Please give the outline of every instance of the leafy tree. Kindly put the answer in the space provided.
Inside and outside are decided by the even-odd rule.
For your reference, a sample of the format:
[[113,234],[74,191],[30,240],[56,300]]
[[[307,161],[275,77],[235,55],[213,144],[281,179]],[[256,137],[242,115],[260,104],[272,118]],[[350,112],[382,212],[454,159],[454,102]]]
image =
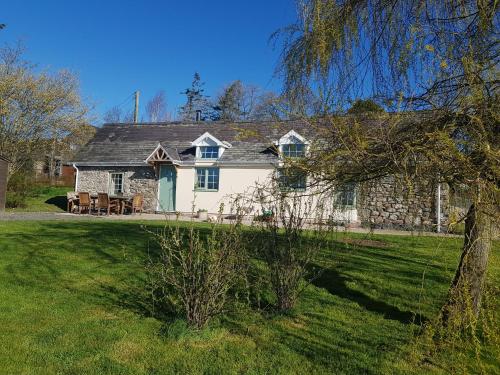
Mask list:
[[[46,71],[38,72],[35,67],[22,59],[22,48],[6,47],[0,50],[0,153],[6,156],[12,161],[9,175],[19,172],[31,173],[35,161],[40,160],[41,155],[53,155],[59,147],[67,141],[70,135],[83,130],[88,122],[88,107],[83,103],[79,94],[79,88],[78,81],[75,76],[67,71],[63,71],[53,74]],[[74,143],[81,139],[73,139]]]
[[213,109],[208,99],[208,96],[204,95],[204,88],[205,83],[201,81],[200,75],[195,72],[191,87],[186,89],[182,94],[186,95],[186,104],[179,109],[179,117],[184,121],[195,121],[196,119],[197,112],[199,112],[201,116],[200,120],[203,121],[211,120],[213,117]]
[[354,114],[375,113],[379,113],[384,111],[382,107],[372,100],[370,99],[365,100],[361,99],[357,99],[347,111],[348,114]]
[[498,1],[417,0],[412,2],[368,0],[307,0],[301,3],[299,22],[282,32],[284,46],[282,63],[286,90],[293,93],[307,85],[320,96],[326,92],[336,92],[334,101],[340,109],[355,97],[370,96],[382,98],[393,111],[392,115],[380,113],[376,126],[368,128],[361,121],[330,117],[324,118],[318,128],[324,128],[323,143],[311,149],[310,165],[304,166],[319,180],[332,184],[373,180],[392,174],[401,175],[410,190],[415,181],[435,176],[435,181],[466,187],[472,203],[466,216],[466,230],[462,256],[449,292],[449,297],[442,311],[442,324],[463,329],[474,324],[479,314],[492,235],[492,221],[498,221],[500,136],[499,128],[498,65],[500,54],[498,32]]

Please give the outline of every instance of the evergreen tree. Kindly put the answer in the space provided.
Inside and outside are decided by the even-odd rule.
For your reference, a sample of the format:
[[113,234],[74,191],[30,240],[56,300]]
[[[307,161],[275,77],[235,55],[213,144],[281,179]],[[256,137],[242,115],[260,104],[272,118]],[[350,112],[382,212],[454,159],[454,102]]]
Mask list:
[[217,102],[214,108],[217,112],[219,120],[228,121],[236,121],[241,119],[244,115],[243,105],[244,95],[244,88],[241,81],[237,80],[228,85],[223,91],[217,100]]
[[205,89],[203,88],[205,83],[201,81],[200,75],[196,71],[191,87],[186,89],[182,94],[186,95],[186,104],[179,109],[179,116],[182,121],[196,121],[196,115],[199,110],[200,112],[200,121],[213,120],[213,109],[208,99],[208,96],[204,94]]
[[371,99],[365,99],[367,100],[360,99],[358,99],[354,101],[352,105],[347,111],[348,114],[356,114],[375,113],[379,113],[384,111],[384,110],[381,106]]

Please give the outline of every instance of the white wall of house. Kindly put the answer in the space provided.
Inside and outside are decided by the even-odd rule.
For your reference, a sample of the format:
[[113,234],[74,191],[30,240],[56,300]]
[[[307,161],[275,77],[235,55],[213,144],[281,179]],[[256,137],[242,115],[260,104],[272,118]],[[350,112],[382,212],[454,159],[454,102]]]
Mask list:
[[[231,204],[236,194],[244,194],[248,197],[254,193],[257,184],[269,186],[276,170],[272,165],[255,167],[245,166],[219,167],[219,189],[215,191],[200,191],[195,189],[196,175],[196,168],[192,166],[176,166],[176,187],[175,210],[184,213],[192,213],[194,202],[194,213],[201,209],[206,209],[211,214],[218,213],[221,203],[225,204],[223,214],[233,214]],[[145,200],[145,209],[149,211],[155,211],[158,206],[158,180],[152,167],[146,165],[142,167],[79,167],[78,177],[76,182],[78,191],[87,191],[93,194],[100,192],[109,192],[110,173],[123,173],[123,187],[125,195],[132,195],[136,193],[143,193]],[[336,210],[333,200],[327,204],[327,211],[324,216],[339,222],[358,222],[357,209]],[[263,208],[259,204],[246,202],[245,205],[254,208],[249,214],[261,214]],[[207,166],[213,166],[213,163],[207,164],[200,163],[200,167]],[[312,202],[313,206],[317,205],[318,199],[314,198]],[[303,194],[312,194],[311,189]]]
[[231,196],[237,194],[246,193],[257,185],[255,183],[263,183],[269,180],[274,170],[272,166],[259,168],[251,167],[221,167],[219,170],[219,191],[195,191],[196,172],[194,167],[181,167],[177,168],[176,205],[176,210],[183,212],[191,212],[194,200],[195,212],[199,209],[205,209],[212,213],[217,213],[222,202],[224,204],[224,214],[230,214],[230,208]]
[[[195,191],[196,172],[194,167],[183,167],[177,168],[176,208],[177,211],[189,213],[192,212],[194,203],[194,212],[200,209],[205,209],[212,214],[218,213],[221,203],[225,204],[223,214],[231,214],[231,204],[236,194],[246,194],[247,197],[254,192],[257,184],[263,185],[270,184],[276,169],[272,166],[257,168],[240,166],[238,167],[221,167],[219,171],[219,191]],[[331,217],[334,221],[354,223],[358,221],[358,216],[356,208],[348,209],[336,209],[332,198],[329,204],[325,217]],[[262,207],[252,203],[253,211],[251,214],[261,214]],[[318,199],[313,198],[313,207],[318,203]],[[312,194],[311,189],[303,194]],[[308,199],[304,197],[304,202]]]

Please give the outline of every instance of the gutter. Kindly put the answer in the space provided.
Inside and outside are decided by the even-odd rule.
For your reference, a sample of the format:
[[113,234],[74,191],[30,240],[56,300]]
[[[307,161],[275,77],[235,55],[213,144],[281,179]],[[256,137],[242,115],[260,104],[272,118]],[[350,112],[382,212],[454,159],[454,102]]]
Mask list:
[[119,162],[75,162],[77,163],[73,163],[73,166],[77,165],[80,166],[105,166],[103,167],[110,166],[125,166],[123,167],[130,166],[147,166],[149,165],[143,162],[133,162],[129,163]]
[[[172,160],[172,164],[176,165],[180,167],[193,167],[216,166],[225,167],[223,166],[232,167],[241,167],[245,168],[254,167],[267,168],[280,166],[281,162],[274,162],[270,161],[264,162],[243,162],[221,161],[209,162],[211,161],[204,162],[199,160],[182,162],[183,161]],[[128,163],[124,162],[76,162],[72,164],[73,166],[92,167],[120,167],[143,166],[150,166],[151,164],[145,161],[141,162],[132,162]]]

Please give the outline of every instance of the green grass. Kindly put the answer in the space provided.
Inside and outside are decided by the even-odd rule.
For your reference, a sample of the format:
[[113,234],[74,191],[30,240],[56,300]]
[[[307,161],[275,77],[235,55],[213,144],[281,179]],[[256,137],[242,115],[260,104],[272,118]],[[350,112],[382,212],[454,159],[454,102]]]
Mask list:
[[[271,310],[258,311],[247,307],[232,309],[202,332],[190,332],[181,319],[153,314],[145,286],[144,261],[157,250],[137,222],[97,222],[83,221],[31,222],[0,222],[0,361],[2,374],[24,373],[98,374],[251,373],[364,374],[459,373],[457,353],[443,351],[433,361],[415,362],[417,322],[435,317],[444,299],[459,256],[460,238],[377,236],[372,238],[383,241],[383,247],[362,247],[344,243],[346,234],[338,233],[335,251],[322,253],[315,267],[322,270],[321,276],[306,288],[296,309],[288,316],[274,316]],[[486,345],[481,355],[488,373],[499,372],[498,348]],[[490,282],[498,283],[500,276],[499,248],[497,243],[490,257]],[[469,372],[479,371],[473,353],[461,359],[470,365]]]
[[6,212],[65,212],[67,206],[66,193],[73,190],[73,187],[55,186],[35,186],[29,195],[25,202],[26,206],[17,208],[8,208]]

